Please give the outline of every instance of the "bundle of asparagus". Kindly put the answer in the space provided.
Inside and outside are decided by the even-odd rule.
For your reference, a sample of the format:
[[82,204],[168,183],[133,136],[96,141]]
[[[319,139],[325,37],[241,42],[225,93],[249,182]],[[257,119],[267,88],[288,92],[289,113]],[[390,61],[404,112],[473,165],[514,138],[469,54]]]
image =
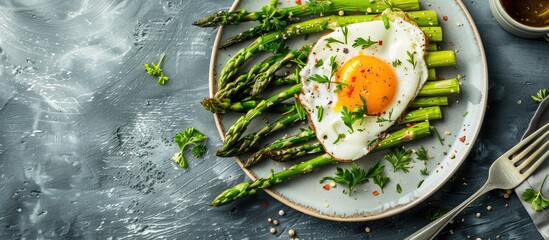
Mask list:
[[[218,12],[197,21],[193,24],[204,27],[234,24],[249,21],[260,21],[258,26],[229,39],[223,46],[230,45],[256,37],[249,46],[240,50],[227,61],[218,78],[216,95],[212,98],[203,99],[202,104],[205,109],[214,113],[245,112],[227,131],[223,144],[216,154],[223,157],[237,156],[247,153],[251,154],[244,164],[247,168],[268,157],[276,161],[289,161],[310,155],[320,155],[294,165],[287,169],[256,180],[239,184],[221,193],[210,205],[216,206],[226,204],[242,197],[254,194],[259,189],[267,188],[291,178],[338,162],[325,152],[321,144],[315,141],[315,132],[310,129],[304,129],[295,135],[279,139],[267,144],[264,139],[269,135],[306,120],[305,112],[299,104],[291,104],[287,101],[301,92],[299,70],[311,49],[311,43],[294,50],[284,50],[284,42],[296,36],[327,31],[354,23],[370,21],[379,17],[375,14],[387,9],[396,7],[406,11],[409,18],[416,22],[428,37],[430,43],[425,60],[429,69],[428,80],[410,106],[411,111],[400,118],[399,124],[416,123],[410,126],[390,131],[376,146],[375,151],[389,148],[430,135],[430,122],[442,118],[440,106],[448,105],[448,96],[459,92],[459,81],[454,78],[446,80],[437,80],[435,68],[456,65],[454,50],[439,50],[436,43],[442,41],[442,29],[438,25],[436,12],[428,10],[419,10],[418,0],[395,0],[391,2],[342,0],[319,0],[291,7],[276,9],[276,0],[272,0],[270,5],[263,7],[261,11],[253,12],[242,10],[231,12]],[[276,120],[255,132],[244,135],[252,120],[266,113],[283,114]],[[244,72],[241,67],[257,53],[266,50],[272,50],[273,46],[278,52]],[[293,63],[296,68],[295,73],[279,76],[275,75],[288,63]],[[301,16],[321,15],[319,17],[299,22]],[[287,88],[268,97],[262,97],[273,91],[271,89]],[[348,15],[357,12],[369,13],[366,15]],[[329,13],[338,13],[338,15],[321,16]]]

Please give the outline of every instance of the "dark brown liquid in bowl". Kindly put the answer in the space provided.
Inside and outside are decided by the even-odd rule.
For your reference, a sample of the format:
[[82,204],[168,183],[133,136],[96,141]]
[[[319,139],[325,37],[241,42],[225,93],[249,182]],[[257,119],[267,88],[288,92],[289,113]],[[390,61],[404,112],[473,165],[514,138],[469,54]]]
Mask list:
[[549,26],[549,0],[500,0],[506,12],[515,20],[523,24],[534,27],[538,27]]

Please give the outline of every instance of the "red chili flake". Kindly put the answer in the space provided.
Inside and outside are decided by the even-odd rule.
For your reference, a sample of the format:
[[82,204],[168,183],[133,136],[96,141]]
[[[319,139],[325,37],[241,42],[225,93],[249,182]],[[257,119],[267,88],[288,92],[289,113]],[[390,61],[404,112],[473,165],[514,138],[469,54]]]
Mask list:
[[302,7],[301,9],[302,11],[306,11],[306,7]]
[[355,82],[356,80],[356,76],[354,76],[351,78],[351,82]]
[[449,20],[448,19],[448,16],[444,16],[441,18],[445,21]]
[[319,86],[315,84],[314,86],[314,90],[317,91],[318,91]]
[[381,46],[382,46],[383,42],[382,40],[378,40],[378,45]]
[[302,3],[302,1],[300,0],[295,0],[295,2],[297,5],[301,5]]
[[354,85],[349,85],[348,88],[349,90],[347,94],[349,98],[350,97],[351,97],[354,91]]
[[458,139],[462,142],[465,142],[466,140],[466,136],[463,136]]
[[328,191],[329,189],[330,191],[330,185],[329,184],[325,184],[323,187],[324,189]]
[[378,196],[379,194],[379,192],[378,191],[374,191],[371,193],[375,196]]
[[264,200],[264,201],[261,202],[261,204],[263,207],[267,207],[268,206],[268,202]]
[[354,12],[359,12],[359,9],[355,9]]

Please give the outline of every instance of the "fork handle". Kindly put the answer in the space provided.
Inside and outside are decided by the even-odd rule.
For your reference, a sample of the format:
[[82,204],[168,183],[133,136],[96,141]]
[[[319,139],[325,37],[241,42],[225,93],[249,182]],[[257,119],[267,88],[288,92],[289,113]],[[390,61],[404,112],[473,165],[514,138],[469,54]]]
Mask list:
[[406,240],[419,240],[432,239],[455,217],[464,209],[480,196],[487,192],[491,190],[493,186],[492,184],[487,182],[480,189],[467,199],[459,205],[441,217],[435,220],[429,224],[417,231],[413,234],[409,236]]

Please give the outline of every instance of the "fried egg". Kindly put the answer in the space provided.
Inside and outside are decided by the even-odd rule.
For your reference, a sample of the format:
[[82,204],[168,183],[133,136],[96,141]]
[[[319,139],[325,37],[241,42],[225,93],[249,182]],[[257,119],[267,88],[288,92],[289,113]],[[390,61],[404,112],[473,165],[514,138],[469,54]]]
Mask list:
[[383,133],[398,120],[415,97],[427,79],[427,68],[424,58],[428,41],[421,29],[401,12],[387,12],[382,13],[380,20],[351,24],[325,35],[318,40],[311,52],[306,65],[300,73],[302,85],[302,92],[299,96],[299,101],[307,112],[309,121],[325,151],[337,160],[345,161],[356,160],[369,153],[383,137]]

